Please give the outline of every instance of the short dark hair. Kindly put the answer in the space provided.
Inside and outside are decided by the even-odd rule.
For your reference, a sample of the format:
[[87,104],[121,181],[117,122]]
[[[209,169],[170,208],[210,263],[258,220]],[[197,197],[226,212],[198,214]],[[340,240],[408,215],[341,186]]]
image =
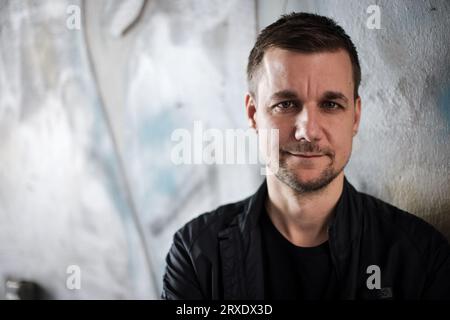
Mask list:
[[342,49],[348,52],[352,65],[354,85],[354,98],[358,98],[358,90],[361,79],[361,69],[356,48],[350,38],[340,26],[330,18],[314,14],[306,13],[294,13],[282,15],[280,19],[263,29],[257,38],[256,42],[249,56],[247,68],[247,79],[250,93],[255,95],[256,89],[253,82],[256,72],[267,50],[274,47],[304,53],[327,52],[332,52]]

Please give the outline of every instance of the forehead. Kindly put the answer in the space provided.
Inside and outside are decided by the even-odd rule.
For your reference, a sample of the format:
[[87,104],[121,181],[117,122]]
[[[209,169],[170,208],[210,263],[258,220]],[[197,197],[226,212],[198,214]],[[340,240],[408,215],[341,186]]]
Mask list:
[[351,60],[348,54],[345,50],[338,50],[334,52],[302,53],[276,48],[271,48],[265,54],[261,66],[258,87],[258,93],[262,88],[269,91],[282,90],[287,89],[297,91],[300,96],[318,95],[322,92],[327,91],[336,91],[343,92],[349,99],[353,93],[353,80]]

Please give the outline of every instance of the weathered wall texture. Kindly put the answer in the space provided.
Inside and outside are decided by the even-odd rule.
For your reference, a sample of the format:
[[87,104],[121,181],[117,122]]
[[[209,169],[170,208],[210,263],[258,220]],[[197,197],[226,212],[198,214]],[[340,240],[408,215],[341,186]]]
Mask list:
[[[148,2],[141,17],[127,34],[119,38],[111,36],[108,16],[89,13],[102,12],[100,3],[88,3],[88,40],[105,103],[108,108],[132,196],[132,201],[142,222],[156,279],[162,281],[165,259],[175,231],[183,224],[195,216],[226,202],[235,201],[253,192],[262,179],[257,168],[240,165],[233,166],[201,165],[174,165],[171,160],[171,151],[174,145],[170,136],[175,129],[182,128],[193,131],[194,121],[201,121],[204,129],[246,128],[243,99],[245,91],[245,69],[246,59],[255,35],[254,18],[254,5],[252,1],[229,1],[225,4],[221,1],[155,1]],[[119,84],[112,89],[114,82],[108,80],[112,77],[120,80]],[[158,282],[158,292],[162,283]]]
[[[65,27],[65,12],[68,2],[25,2],[11,1],[2,3],[0,14],[1,24],[0,79],[0,160],[0,268],[2,283],[7,276],[36,281],[41,284],[54,296],[62,298],[72,298],[101,296],[123,298],[130,289],[127,273],[128,253],[124,226],[120,221],[119,203],[122,199],[112,197],[111,191],[118,187],[110,141],[104,133],[104,122],[84,52],[84,41],[80,32],[70,33]],[[83,291],[70,291],[65,289],[67,265],[77,264],[83,271]]]
[[[40,284],[52,298],[157,298],[160,291],[164,262],[174,231],[191,218],[222,203],[236,200],[251,193],[261,181],[257,168],[248,166],[176,166],[170,161],[171,133],[176,127],[192,130],[194,121],[201,121],[205,129],[245,127],[243,96],[245,89],[245,60],[255,35],[254,3],[250,1],[230,1],[225,5],[220,1],[138,1],[5,1],[1,3],[0,20],[0,133],[0,241],[0,294],[4,296],[3,282],[9,278],[31,280]],[[68,5],[80,6],[82,16],[82,30],[69,30],[66,26]],[[66,289],[67,269],[69,265],[78,265],[82,272],[80,291]],[[145,238],[145,249],[140,245]]]
[[[21,1],[0,1],[0,281],[13,277],[37,281],[53,298],[156,298],[160,290],[164,261],[174,231],[190,219],[223,203],[240,199],[253,192],[262,179],[257,167],[242,165],[230,166],[206,165],[176,166],[170,161],[171,133],[178,128],[193,129],[193,121],[200,120],[205,128],[246,128],[244,105],[246,58],[258,31],[286,11],[307,11],[332,16],[347,30],[359,50],[363,71],[361,93],[363,104],[362,123],[346,173],[350,181],[359,189],[384,199],[429,221],[450,238],[450,146],[448,142],[450,134],[450,3],[446,1],[254,1],[141,0],[123,1]],[[72,3],[82,8],[82,30],[70,30],[66,27],[67,7]],[[82,289],[67,290],[67,265],[79,265],[82,271]],[[375,3],[381,8],[381,30],[368,29],[366,8]]]

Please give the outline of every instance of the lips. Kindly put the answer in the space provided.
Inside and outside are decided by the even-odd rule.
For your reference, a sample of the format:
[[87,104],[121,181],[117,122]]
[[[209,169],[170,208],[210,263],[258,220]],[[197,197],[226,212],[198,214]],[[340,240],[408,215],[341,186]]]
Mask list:
[[319,154],[305,153],[297,153],[299,154],[289,153],[292,155],[297,157],[306,158],[316,158],[324,156],[323,154]]

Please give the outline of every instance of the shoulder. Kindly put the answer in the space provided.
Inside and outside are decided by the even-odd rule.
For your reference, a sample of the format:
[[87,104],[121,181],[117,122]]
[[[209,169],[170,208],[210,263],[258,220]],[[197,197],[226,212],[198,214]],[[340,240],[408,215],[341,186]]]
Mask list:
[[384,238],[398,241],[402,240],[407,242],[412,246],[422,255],[436,250],[438,247],[448,245],[447,239],[433,226],[421,218],[373,196],[360,192],[359,193],[362,207],[365,214],[365,219],[367,223],[366,227],[376,231],[384,236]]
[[244,212],[246,205],[249,201],[250,197],[249,197],[240,201],[219,206],[215,210],[204,213],[189,221],[176,232],[175,237],[183,241],[186,248],[190,250],[194,244],[198,243],[200,239],[202,243],[206,243],[210,245],[217,240],[220,231],[228,227],[233,224],[238,215]]

